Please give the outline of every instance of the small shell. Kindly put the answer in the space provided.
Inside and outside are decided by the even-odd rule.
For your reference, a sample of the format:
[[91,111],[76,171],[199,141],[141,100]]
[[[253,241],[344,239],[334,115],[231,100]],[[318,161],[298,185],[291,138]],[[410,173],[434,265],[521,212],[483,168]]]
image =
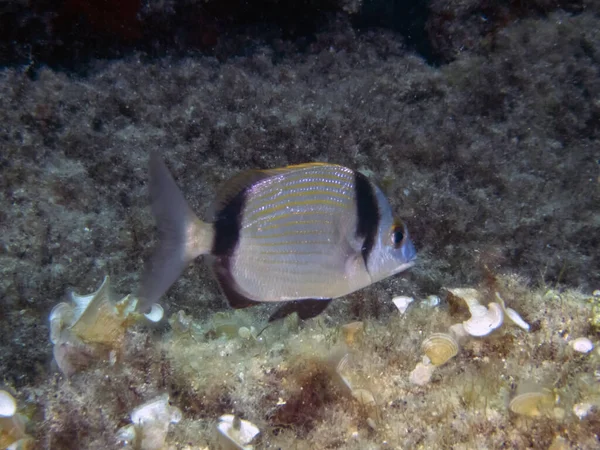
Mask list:
[[61,302],[54,306],[49,316],[50,328],[50,340],[54,345],[58,342],[61,332],[72,323],[73,317],[73,307],[69,304],[65,302]]
[[130,419],[134,425],[143,425],[158,421],[169,423],[178,423],[181,419],[181,411],[177,408],[169,404],[169,394],[163,394],[135,408],[130,414]]
[[436,366],[430,364],[426,364],[419,362],[410,374],[409,377],[409,381],[414,384],[421,386],[428,384],[435,370]]
[[463,326],[466,332],[472,336],[480,337],[488,334],[502,325],[504,315],[501,307],[496,303],[490,303],[486,309],[485,313],[481,306],[481,305],[470,308],[473,314],[469,320],[463,322]]
[[587,402],[582,402],[580,403],[576,403],[573,407],[573,411],[576,416],[581,420],[583,419],[594,409],[595,405],[591,403]]
[[554,394],[549,389],[541,389],[541,390],[523,393],[516,396],[511,400],[509,406],[511,411],[517,414],[533,417],[538,417],[542,415],[551,413],[556,401]]
[[0,393],[0,417],[12,417],[16,412],[17,406],[16,401],[12,395],[6,391],[2,390]]
[[434,366],[438,366],[442,365],[458,354],[458,344],[454,338],[450,334],[442,333],[434,333],[425,340],[422,344],[422,350]]
[[420,302],[419,306],[423,308],[432,308],[436,307],[440,305],[441,301],[440,297],[436,295],[430,295]]
[[575,351],[582,353],[588,353],[593,350],[594,346],[591,340],[585,337],[581,337],[573,340],[568,343]]
[[120,314],[110,298],[110,281],[107,275],[100,287],[96,292],[86,296],[80,296],[72,292],[72,299],[76,305],[74,312],[75,316],[74,321],[70,328],[71,332],[77,336],[85,342],[112,345],[121,340],[125,332],[124,324],[125,318]]
[[502,309],[507,318],[508,317],[510,321],[524,330],[529,331],[530,325],[522,319],[522,318],[515,310],[511,308],[507,308],[503,299],[497,291],[495,295],[498,301],[498,303]]
[[514,309],[510,308],[506,308],[504,312],[505,312],[506,316],[515,324],[521,328],[527,331],[529,331],[530,327],[530,325],[522,319],[522,318]]
[[248,340],[252,339],[254,337],[255,333],[254,327],[250,327],[250,328],[243,326],[238,329],[238,335],[241,339]]
[[164,309],[158,304],[153,304],[151,308],[150,312],[144,314],[144,315],[148,321],[155,323],[157,323],[161,321],[164,315]]
[[360,388],[352,390],[352,395],[354,399],[356,399],[358,403],[364,406],[369,406],[377,404],[373,395],[369,390]]
[[356,321],[343,325],[341,328],[344,339],[347,345],[351,346],[357,342],[361,340],[364,330],[364,323],[360,321]]
[[227,414],[219,417],[219,423],[217,427],[219,434],[219,440],[223,448],[234,450],[249,450],[253,448],[249,443],[259,434],[260,430],[255,425],[248,421],[240,419],[233,415]]
[[[170,405],[168,394],[164,394],[156,398],[135,408],[129,415],[135,430],[135,436],[134,440],[136,448],[143,450],[156,450],[164,448],[164,443],[167,437],[169,425],[180,421],[182,417],[181,411],[177,408]],[[131,429],[124,430],[118,434],[118,438],[127,437],[131,443]]]
[[396,307],[397,307],[401,314],[404,314],[409,306],[414,300],[414,298],[413,297],[405,296],[397,296],[392,299],[392,301]]
[[380,414],[378,406],[376,401],[372,393],[368,390],[363,388],[354,389],[351,394],[356,401],[363,407],[365,412],[367,416],[367,423],[371,428],[375,429],[377,428],[377,424],[380,420]]
[[116,438],[119,443],[127,448],[135,448],[137,442],[137,438],[136,427],[132,424],[130,424],[120,428],[117,432]]

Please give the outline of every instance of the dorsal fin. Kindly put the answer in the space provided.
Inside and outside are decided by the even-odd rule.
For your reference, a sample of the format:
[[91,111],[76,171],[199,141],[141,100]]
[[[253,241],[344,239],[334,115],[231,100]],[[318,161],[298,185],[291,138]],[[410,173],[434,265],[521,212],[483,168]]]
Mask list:
[[256,169],[251,169],[243,171],[224,181],[219,188],[216,196],[209,209],[208,217],[210,221],[215,221],[217,213],[227,206],[231,200],[235,198],[241,192],[258,182],[271,177],[306,168],[322,166],[331,164],[315,162],[287,166],[280,168],[260,170]]

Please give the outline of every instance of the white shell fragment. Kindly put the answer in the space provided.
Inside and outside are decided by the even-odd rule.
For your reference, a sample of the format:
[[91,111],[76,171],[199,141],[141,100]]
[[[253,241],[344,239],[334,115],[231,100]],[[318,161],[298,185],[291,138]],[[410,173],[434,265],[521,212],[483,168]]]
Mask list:
[[463,326],[466,332],[472,336],[478,337],[487,335],[502,325],[504,316],[502,308],[496,303],[491,302],[487,308],[481,305],[469,305],[472,316],[469,320],[463,322]]
[[581,420],[585,418],[594,408],[594,404],[587,402],[583,402],[579,403],[576,403],[573,407],[573,411],[576,416]]
[[49,316],[50,328],[50,339],[53,344],[57,343],[60,337],[62,330],[73,322],[73,307],[65,302],[61,302],[53,307]]
[[589,353],[595,347],[591,340],[585,337],[581,337],[573,340],[569,342],[569,345],[576,351],[580,353]]
[[392,299],[392,301],[396,307],[397,307],[401,314],[404,314],[409,306],[414,300],[414,298],[413,297],[405,296],[397,296]]
[[6,391],[2,390],[0,393],[0,417],[12,417],[16,413],[17,407],[16,401],[12,395]]
[[221,444],[224,448],[229,449],[252,450],[253,446],[248,444],[259,434],[260,430],[252,423],[230,414],[220,416],[217,427]]
[[164,394],[150,401],[139,406],[130,412],[130,417],[132,424],[121,428],[117,434],[117,438],[123,443],[142,450],[156,450],[164,448],[164,444],[167,436],[169,425],[180,421],[182,417],[181,411],[177,408],[169,404],[169,398],[168,394]]
[[426,356],[423,358],[423,362],[419,362],[410,374],[409,377],[409,381],[414,384],[421,386],[428,384],[435,370],[436,366],[432,365],[428,358]]
[[495,295],[498,301],[498,303],[501,307],[505,315],[509,318],[511,322],[523,329],[529,332],[530,325],[524,320],[522,318],[515,310],[511,308],[507,308],[503,299],[497,291]]
[[436,295],[430,295],[420,302],[420,307],[425,308],[432,308],[436,307],[440,305],[441,301],[440,297]]
[[466,339],[469,335],[464,328],[463,324],[461,323],[456,323],[449,327],[448,331],[455,339],[459,344]]
[[155,323],[160,322],[164,316],[164,309],[158,304],[153,304],[150,311],[144,315],[149,321]]

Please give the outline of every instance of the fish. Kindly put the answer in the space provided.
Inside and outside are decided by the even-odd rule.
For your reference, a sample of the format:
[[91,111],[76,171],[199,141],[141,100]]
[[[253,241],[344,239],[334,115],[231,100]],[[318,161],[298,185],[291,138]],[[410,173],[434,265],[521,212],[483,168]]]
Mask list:
[[391,207],[383,192],[362,173],[340,165],[325,163],[308,163],[273,169],[244,171],[225,182],[212,204],[209,221],[201,221],[190,207],[165,164],[157,154],[151,154],[149,166],[149,189],[152,209],[159,235],[158,243],[144,270],[138,296],[140,310],[149,310],[179,277],[188,264],[203,254],[207,256],[222,291],[231,307],[238,309],[266,302],[282,302],[269,319],[269,323],[296,312],[300,319],[309,319],[323,312],[332,299],[342,297],[407,269],[415,263],[416,251],[405,224],[393,216]]

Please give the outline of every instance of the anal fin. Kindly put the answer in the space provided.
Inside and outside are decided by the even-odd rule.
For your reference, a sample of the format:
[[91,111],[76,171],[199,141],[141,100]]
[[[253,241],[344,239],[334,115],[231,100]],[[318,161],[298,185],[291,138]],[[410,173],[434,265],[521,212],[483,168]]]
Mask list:
[[296,312],[301,320],[306,320],[317,316],[325,310],[331,301],[331,299],[303,299],[301,300],[288,301],[276,309],[274,313],[269,317],[268,322],[272,322],[276,320],[281,319],[295,312]]

